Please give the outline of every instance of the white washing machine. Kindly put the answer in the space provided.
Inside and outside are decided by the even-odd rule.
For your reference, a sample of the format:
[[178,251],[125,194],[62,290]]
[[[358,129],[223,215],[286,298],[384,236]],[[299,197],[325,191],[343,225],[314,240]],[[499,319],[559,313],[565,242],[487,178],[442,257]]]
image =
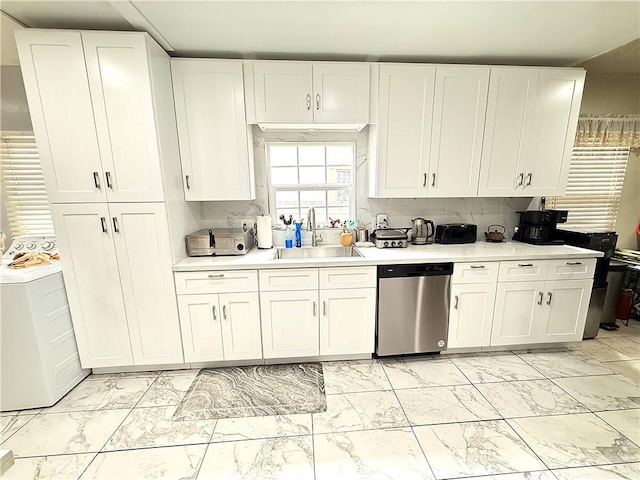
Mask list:
[[6,411],[52,406],[90,373],[90,369],[83,369],[80,363],[61,268],[60,261],[55,261],[51,264],[20,269],[12,269],[7,266],[18,252],[40,251],[57,252],[55,238],[51,236],[20,236],[15,238],[11,246],[3,256],[0,271],[1,292],[0,343],[0,411]]

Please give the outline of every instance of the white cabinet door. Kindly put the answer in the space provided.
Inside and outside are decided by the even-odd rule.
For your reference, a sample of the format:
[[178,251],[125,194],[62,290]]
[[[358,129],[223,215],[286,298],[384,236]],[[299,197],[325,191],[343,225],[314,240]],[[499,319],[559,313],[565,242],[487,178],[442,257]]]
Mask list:
[[437,66],[436,73],[432,129],[430,151],[430,166],[428,180],[428,197],[473,197],[477,195],[489,76],[489,67],[473,66]]
[[222,324],[224,355],[224,360],[241,360],[262,359],[262,351],[259,299],[257,292],[249,293],[219,294],[219,298],[222,317]]
[[178,296],[180,323],[185,362],[197,362],[220,361],[224,360],[220,308],[217,294],[209,294],[205,295],[182,295]]
[[369,74],[370,66],[366,63],[313,63],[313,87],[314,123],[367,124],[369,119],[369,106],[370,100],[369,95],[370,81]]
[[296,62],[255,62],[254,67],[256,116],[257,123],[313,123],[313,112],[312,63]]
[[536,282],[520,282],[498,283],[493,324],[491,336],[491,345],[515,345],[533,343],[538,342],[538,324],[542,309],[541,305],[545,286],[545,282],[540,281]]
[[277,358],[315,356],[319,355],[319,319],[318,290],[307,291],[261,292],[260,297],[263,347],[264,359]]
[[375,316],[376,288],[362,288],[358,289],[324,290],[320,292],[321,306],[320,333],[320,355],[355,354],[371,354],[374,350],[375,326]]
[[115,250],[112,236],[113,232],[106,204],[58,204],[51,207],[57,241],[60,252],[65,284],[81,361],[83,368],[107,367],[133,365],[133,360]]
[[585,280],[553,281],[546,282],[546,290],[542,314],[539,326],[538,341],[542,343],[578,341],[582,340],[592,288],[592,279]]
[[164,201],[159,150],[147,48],[147,38],[145,34],[108,32],[82,32],[82,38],[89,81],[94,109],[95,125],[98,137],[107,191],[107,197],[110,202]]
[[384,198],[405,197],[422,197],[426,196],[431,134],[431,128],[436,67],[421,65],[381,65],[380,70],[377,133],[377,149],[374,145],[377,154],[376,171],[371,175],[376,175],[375,196]]
[[147,365],[169,363],[181,363],[183,358],[175,291],[172,270],[172,257],[167,216],[164,204],[112,204],[108,205],[111,216],[110,220],[115,244],[124,300],[130,332],[134,361],[138,365]]
[[451,301],[449,321],[448,348],[471,347],[484,347],[490,344],[496,292],[496,283],[486,283],[484,284],[471,284],[451,285]]
[[182,168],[184,177],[185,199],[193,201],[235,200],[250,200],[255,198],[252,158],[248,141],[248,131],[246,122],[242,62],[236,61],[173,59],[171,65]]
[[538,69],[529,67],[491,67],[480,176],[478,196],[512,196],[525,195],[523,188],[527,158],[529,153],[531,133],[537,89]]
[[541,69],[539,74],[537,99],[533,124],[532,146],[524,182],[524,191],[527,196],[562,195],[565,193],[571,157],[577,125],[586,71],[577,69]]
[[51,203],[76,202],[102,202],[106,200],[104,180],[102,176],[102,166],[99,151],[80,32],[62,31],[41,31],[28,29],[16,31],[16,39],[31,118],[46,182],[48,198]]

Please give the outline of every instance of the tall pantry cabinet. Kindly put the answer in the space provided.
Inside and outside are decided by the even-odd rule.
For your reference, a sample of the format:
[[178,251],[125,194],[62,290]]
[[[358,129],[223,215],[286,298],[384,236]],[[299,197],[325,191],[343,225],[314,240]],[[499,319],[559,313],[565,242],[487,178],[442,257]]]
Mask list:
[[183,356],[171,265],[183,253],[182,238],[193,228],[183,196],[168,56],[147,34],[134,32],[98,32],[29,29],[17,32],[16,37],[28,101],[50,201],[63,270],[81,360],[83,367],[103,367],[181,363]]

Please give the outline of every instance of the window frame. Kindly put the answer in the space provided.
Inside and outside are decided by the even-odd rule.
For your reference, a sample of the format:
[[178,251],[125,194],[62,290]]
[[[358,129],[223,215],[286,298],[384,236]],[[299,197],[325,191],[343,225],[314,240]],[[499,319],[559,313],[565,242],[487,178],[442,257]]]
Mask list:
[[[349,190],[349,219],[339,219],[343,221],[356,218],[357,206],[357,142],[353,141],[316,141],[312,142],[300,141],[267,141],[265,144],[265,155],[267,166],[268,211],[273,220],[274,224],[278,225],[276,202],[276,190],[281,191],[291,191],[295,192],[304,191],[338,191]],[[274,186],[272,182],[272,168],[270,154],[270,146],[343,146],[352,146],[353,155],[351,167],[352,171],[351,180],[351,184],[320,184],[315,183],[309,184],[300,184],[282,185]],[[328,218],[325,224],[320,223],[321,228],[329,225]],[[306,212],[301,212],[301,216],[306,221]],[[300,168],[299,163],[296,168]],[[325,162],[325,170],[327,166]]]

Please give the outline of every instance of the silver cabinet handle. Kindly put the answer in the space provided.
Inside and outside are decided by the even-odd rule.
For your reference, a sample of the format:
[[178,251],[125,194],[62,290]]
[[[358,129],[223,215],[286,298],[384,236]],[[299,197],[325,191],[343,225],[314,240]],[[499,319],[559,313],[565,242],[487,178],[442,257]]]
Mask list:
[[226,305],[223,305],[223,318],[226,319],[227,319],[227,312]]
[[212,306],[213,319],[214,321],[217,320],[216,311],[216,306],[214,306],[216,305]]
[[311,108],[311,95],[309,94],[306,95],[306,100],[307,110],[310,110]]
[[582,265],[582,262],[566,262],[566,266],[567,265],[571,266]]
[[457,295],[453,298],[455,299],[454,308],[454,309],[458,309],[459,301],[459,297]]
[[552,292],[548,292],[548,298],[546,303],[547,305],[551,305],[552,296]]
[[316,94],[316,110],[319,110],[320,108],[320,94]]
[[186,187],[189,191],[190,187],[191,189],[189,179],[189,175],[185,175]]
[[102,230],[103,233],[107,233],[106,218],[104,217],[100,217],[101,224]]
[[427,173],[424,173],[423,183],[423,187],[426,187],[427,183]]
[[523,186],[524,178],[524,173],[520,173],[518,176],[518,181],[517,186]]
[[112,218],[114,229],[115,232],[118,233],[121,231],[119,229],[117,217],[112,217]]
[[95,187],[100,190],[101,188],[99,177],[99,173],[96,171],[93,172],[94,183]]
[[212,279],[220,279],[224,278],[224,274],[217,274],[215,275],[211,274],[207,276],[209,277],[207,278]]
[[487,268],[483,265],[471,265],[470,268],[473,269],[482,269]]
[[107,186],[109,189],[113,189],[113,186],[111,177],[111,173],[108,171],[106,171],[105,174]]
[[434,172],[432,175],[432,181],[431,185],[432,187],[435,186],[436,179],[436,175]]
[[315,318],[316,314],[316,302],[313,302],[313,315]]
[[326,301],[323,301],[323,316],[326,316],[327,315],[326,310]]
[[518,264],[518,267],[533,267],[534,265],[530,263],[526,263],[528,264]]
[[539,299],[537,303],[539,304],[537,305],[542,305],[543,298],[544,294],[543,292],[539,292]]
[[532,182],[532,173],[528,173],[527,177],[527,181],[525,186],[530,186]]

